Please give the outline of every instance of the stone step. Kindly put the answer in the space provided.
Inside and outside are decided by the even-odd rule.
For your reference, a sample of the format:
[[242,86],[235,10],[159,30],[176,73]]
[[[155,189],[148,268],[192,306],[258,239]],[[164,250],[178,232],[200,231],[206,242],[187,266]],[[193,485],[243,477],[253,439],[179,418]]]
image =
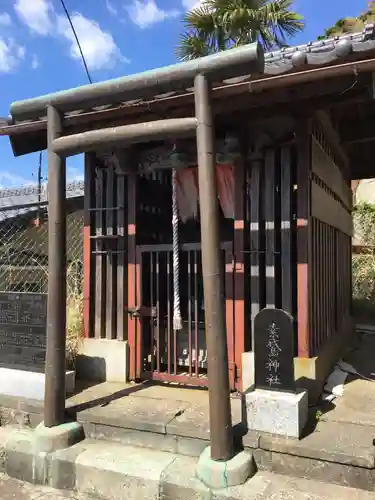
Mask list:
[[197,479],[195,473],[197,459],[172,453],[102,441],[85,440],[69,448],[50,453],[38,454],[33,447],[33,430],[0,428],[0,473],[6,473],[11,477],[37,484],[47,485],[53,488],[78,491],[82,495],[103,500],[145,500],[159,498],[163,500],[232,500],[328,500],[332,499],[349,500],[375,500],[375,493],[311,479],[293,477],[289,475],[260,470],[243,485],[219,490],[210,490]]
[[[253,452],[258,470],[302,478],[308,478],[369,491],[375,490],[375,465],[373,440],[375,436],[374,427],[348,423],[320,420],[313,432],[300,440],[283,438],[262,433],[250,432],[244,435],[246,431],[241,423],[241,400],[232,400],[233,418],[238,441],[243,441],[244,448]],[[83,424],[86,438],[100,442],[147,449],[170,453],[183,457],[198,458],[209,442],[209,429],[208,406],[204,401],[200,404],[191,405],[185,401],[171,401],[134,396],[126,398],[126,403],[120,401],[105,405],[83,409],[76,412],[76,418]],[[38,423],[40,407],[25,403],[20,407],[18,402],[17,410],[3,410],[0,414],[1,423],[24,424],[33,426],[34,422]]]
[[[305,478],[311,478],[370,491],[375,487],[375,449],[373,445],[374,436],[370,428],[359,425],[320,421],[312,433],[300,440],[253,432],[249,432],[243,436],[244,428],[238,423],[236,427],[238,441],[242,440],[245,448],[253,452],[257,467],[262,470]],[[84,427],[86,438],[118,443],[123,445],[141,447],[197,458],[209,443],[208,417],[204,424],[195,418],[195,410],[183,409],[180,416],[175,418],[172,423],[161,426],[156,418],[152,427],[142,430],[141,414],[135,424],[125,414],[111,418],[111,411],[106,407],[93,409],[78,415]],[[196,426],[200,422],[202,426]]]
[[80,455],[76,461],[76,488],[84,494],[93,494],[106,499],[159,498],[166,500],[214,499],[219,500],[241,499],[252,500],[268,499],[279,500],[325,500],[334,499],[347,500],[375,500],[375,493],[366,492],[350,488],[307,479],[295,478],[268,472],[259,472],[244,485],[222,490],[211,491],[195,478],[196,459],[178,456],[168,453],[110,444],[97,444]]
[[374,434],[371,428],[353,424],[342,424],[322,421],[317,424],[314,432],[300,440],[285,438],[263,434],[258,436],[258,444],[254,435],[250,433],[244,437],[244,446],[253,448],[254,456],[258,469],[298,477],[308,478],[370,491],[375,490],[375,449],[373,445]]

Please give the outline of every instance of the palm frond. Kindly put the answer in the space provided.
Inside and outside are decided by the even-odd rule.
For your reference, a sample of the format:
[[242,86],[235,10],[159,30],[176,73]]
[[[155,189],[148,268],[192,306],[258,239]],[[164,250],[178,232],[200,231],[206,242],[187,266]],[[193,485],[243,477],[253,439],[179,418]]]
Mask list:
[[186,13],[184,17],[183,21],[187,30],[196,30],[201,31],[207,33],[214,31],[215,27],[215,17],[211,8],[205,3],[200,6]]
[[179,45],[175,50],[176,56],[180,61],[186,61],[199,58],[210,54],[214,52],[206,39],[202,37],[197,36],[197,34],[192,32],[192,33],[187,32],[182,35]]
[[299,32],[304,29],[304,20],[299,14],[292,10],[294,0],[206,0],[201,6],[187,13],[184,18],[185,32],[181,39],[180,46],[177,50],[178,57],[183,60],[214,52],[228,49],[232,47],[247,44],[259,40],[267,49],[286,46],[289,39]]

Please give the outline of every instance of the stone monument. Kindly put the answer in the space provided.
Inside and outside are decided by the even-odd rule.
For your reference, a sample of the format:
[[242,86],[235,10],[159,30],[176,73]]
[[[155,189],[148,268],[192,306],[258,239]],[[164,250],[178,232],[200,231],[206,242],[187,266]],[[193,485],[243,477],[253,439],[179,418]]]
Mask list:
[[[39,293],[0,292],[0,394],[23,398],[39,400],[44,400],[45,374],[46,338],[47,295]],[[66,377],[67,394],[73,392],[75,383],[75,373],[67,370]]]
[[308,414],[308,395],[306,391],[296,391],[294,372],[294,342],[295,330],[293,317],[288,313],[280,309],[266,308],[259,312],[254,321],[255,355],[255,390],[246,394],[246,402],[248,429],[255,430],[290,437],[299,438],[307,422]]

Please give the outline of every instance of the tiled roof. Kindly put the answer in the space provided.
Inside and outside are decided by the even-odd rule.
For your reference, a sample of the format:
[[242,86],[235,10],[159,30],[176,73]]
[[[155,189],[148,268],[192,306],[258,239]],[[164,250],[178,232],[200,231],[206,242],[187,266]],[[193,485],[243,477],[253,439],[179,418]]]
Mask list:
[[[26,213],[30,211],[35,211],[38,205],[39,190],[37,185],[31,185],[18,188],[9,188],[0,190],[0,220],[12,218],[20,214]],[[67,183],[66,190],[66,198],[70,199],[84,196],[84,181],[76,181],[74,182]],[[48,200],[47,197],[47,184],[43,184],[40,194],[40,202],[45,205]]]
[[[264,77],[270,77],[285,74],[290,72],[294,72],[311,67],[317,67],[347,59],[350,55],[363,53],[375,50],[375,24],[369,24],[360,33],[346,34],[342,36],[308,43],[303,45],[295,46],[271,52],[265,53],[265,66]],[[98,111],[106,109],[122,107],[135,107],[150,102],[142,99],[138,99],[124,102],[119,102],[109,105],[93,107],[90,111]],[[260,75],[250,75],[248,74],[240,77],[215,83],[215,87],[231,85],[256,79]],[[153,101],[164,99],[192,92],[193,88],[188,88],[180,91],[161,94],[154,96]],[[65,115],[70,116],[81,114],[90,110],[76,110]],[[45,116],[40,116],[40,119],[45,119]]]

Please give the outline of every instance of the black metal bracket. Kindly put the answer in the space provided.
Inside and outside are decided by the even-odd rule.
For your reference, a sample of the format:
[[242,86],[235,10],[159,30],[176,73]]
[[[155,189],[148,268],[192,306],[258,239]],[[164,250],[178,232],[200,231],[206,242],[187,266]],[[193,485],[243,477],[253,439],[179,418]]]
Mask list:
[[135,307],[126,308],[127,315],[128,314],[129,315],[131,319],[139,319],[143,317],[156,318],[157,316],[157,311],[156,307],[151,307],[137,306]]

